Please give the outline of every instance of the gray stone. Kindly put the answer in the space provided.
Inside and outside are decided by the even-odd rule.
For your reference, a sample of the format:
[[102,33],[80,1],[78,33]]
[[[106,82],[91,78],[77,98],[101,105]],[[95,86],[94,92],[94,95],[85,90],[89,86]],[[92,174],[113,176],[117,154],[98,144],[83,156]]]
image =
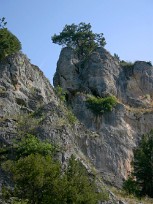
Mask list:
[[[100,185],[105,186],[104,182],[116,186],[121,187],[123,181],[131,170],[131,162],[133,155],[133,150],[138,144],[142,135],[147,132],[152,128],[153,116],[152,106],[151,106],[153,95],[153,68],[147,62],[137,62],[129,69],[121,67],[118,61],[113,57],[103,48],[98,48],[81,67],[81,63],[70,48],[64,48],[60,55],[54,79],[54,86],[60,85],[63,89],[67,91],[67,100],[78,120],[74,123],[67,108],[56,96],[53,88],[38,67],[31,64],[26,56],[20,52],[7,58],[6,60],[0,63],[0,145],[8,145],[13,141],[16,136],[16,123],[19,116],[30,113],[34,114],[36,118],[41,118],[41,122],[37,128],[36,135],[41,139],[50,141],[59,145],[62,149],[58,156],[63,164],[66,164],[69,157],[73,154],[80,160],[91,174],[94,170],[100,181]],[[117,97],[118,103],[111,112],[96,116],[86,106],[87,93],[102,97],[113,95]],[[4,172],[0,168],[0,186],[4,181],[10,185]],[[109,191],[110,201],[104,203],[122,203]]]
[[[97,134],[89,130],[82,124],[77,120],[74,124],[70,116],[71,112],[67,110],[66,106],[57,98],[54,92],[53,88],[38,67],[35,66],[30,63],[26,56],[21,53],[18,53],[6,59],[6,61],[0,62],[0,82],[1,92],[7,92],[6,98],[1,94],[0,101],[0,107],[1,105],[0,114],[0,146],[12,144],[17,134],[16,130],[17,126],[17,122],[20,121],[20,117],[25,115],[29,113],[33,113],[37,119],[41,119],[41,123],[37,127],[35,133],[40,139],[49,141],[56,144],[56,145],[60,146],[61,150],[59,153],[58,157],[65,166],[70,156],[73,154],[84,164],[88,171],[92,173],[93,165],[83,153],[80,149],[80,143],[84,142],[87,140],[97,137]],[[5,173],[1,168],[0,171],[0,189],[3,182],[4,183],[10,186],[10,182]],[[100,185],[105,186],[101,179]],[[25,131],[29,124],[25,124]]]
[[[88,139],[79,141],[81,149],[87,157],[88,156],[105,181],[117,186],[121,186],[123,179],[127,178],[128,175],[131,170],[131,166],[130,164],[133,157],[133,150],[138,144],[143,134],[150,131],[152,127],[153,117],[152,105],[153,95],[153,67],[148,64],[147,62],[139,61],[128,67],[122,67],[118,61],[113,57],[103,48],[99,48],[94,52],[91,55],[84,65],[77,71],[74,63],[72,67],[70,62],[75,61],[79,64],[78,60],[73,53],[73,50],[68,48],[64,48],[61,53],[57,66],[54,83],[55,86],[59,85],[68,92],[68,102],[71,106],[75,115],[87,128],[95,132],[99,135],[98,139]],[[118,101],[118,105],[111,112],[98,116],[94,115],[86,106],[86,102],[87,94],[103,97],[113,95],[117,97]],[[66,58],[68,54],[70,58]]]

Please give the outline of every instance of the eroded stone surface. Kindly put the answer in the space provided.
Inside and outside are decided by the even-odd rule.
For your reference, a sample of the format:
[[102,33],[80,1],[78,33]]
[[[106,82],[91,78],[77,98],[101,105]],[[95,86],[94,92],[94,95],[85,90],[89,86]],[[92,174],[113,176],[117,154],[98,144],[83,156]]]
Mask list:
[[[20,117],[26,115],[30,113],[33,114],[33,117],[40,120],[39,124],[36,128],[35,132],[38,137],[43,140],[47,140],[58,145],[60,148],[59,157],[61,161],[64,165],[72,154],[79,158],[84,165],[85,165],[89,172],[92,172],[91,168],[93,168],[92,164],[83,153],[80,149],[79,144],[80,141],[83,141],[88,138],[94,138],[96,134],[88,129],[76,119],[75,123],[71,119],[71,114],[72,114],[56,96],[54,92],[53,88],[38,67],[35,66],[30,63],[26,56],[21,53],[17,53],[4,61],[0,63],[0,107],[1,105],[0,114],[0,146],[7,145],[14,141],[17,134],[17,126],[20,121]],[[2,184],[3,183],[10,183],[3,171],[0,168],[0,189]]]
[[[152,99],[153,101],[153,68],[148,62],[138,61],[131,65],[122,67],[119,62],[113,57],[103,48],[99,48],[95,51],[78,71],[76,71],[77,67],[76,65],[70,66],[72,61],[77,61],[77,65],[79,62],[73,53],[73,49],[64,48],[61,53],[57,66],[54,83],[55,86],[60,85],[68,92],[68,101],[78,119],[89,129],[99,134],[98,140],[93,140],[87,139],[84,141],[80,140],[80,146],[84,154],[88,156],[95,166],[107,181],[113,182],[118,185],[121,185],[123,179],[127,178],[128,175],[131,170],[131,166],[130,163],[133,156],[133,148],[135,148],[140,140],[142,135],[143,134],[151,130],[152,126],[153,118]],[[118,105],[114,108],[112,112],[106,113],[100,116],[95,116],[86,106],[86,102],[87,94],[103,97],[110,95],[116,96],[118,100]],[[65,58],[69,52],[70,59]],[[65,68],[69,70],[65,74]]]
[[[123,179],[126,178],[131,168],[130,164],[133,154],[133,150],[137,145],[142,135],[147,132],[152,128],[153,116],[152,108],[153,86],[153,68],[147,62],[136,62],[132,67],[121,67],[118,61],[113,57],[103,48],[98,48],[85,63],[81,67],[79,60],[74,54],[72,49],[64,48],[61,53],[57,66],[57,70],[54,79],[54,86],[60,85],[63,89],[67,91],[67,100],[73,111],[79,120],[73,124],[67,110],[55,95],[53,88],[38,67],[31,64],[25,55],[18,53],[8,58],[0,64],[0,144],[9,144],[16,135],[17,116],[29,113],[35,113],[36,117],[42,118],[41,122],[37,130],[37,136],[43,140],[46,139],[59,144],[62,150],[59,156],[64,164],[72,153],[79,158],[89,171],[95,170],[97,175],[101,176],[107,182],[120,187]],[[86,102],[87,94],[103,97],[110,95],[115,95],[118,100],[117,106],[110,112],[96,117],[86,106]],[[0,183],[7,182],[6,177],[0,169]]]

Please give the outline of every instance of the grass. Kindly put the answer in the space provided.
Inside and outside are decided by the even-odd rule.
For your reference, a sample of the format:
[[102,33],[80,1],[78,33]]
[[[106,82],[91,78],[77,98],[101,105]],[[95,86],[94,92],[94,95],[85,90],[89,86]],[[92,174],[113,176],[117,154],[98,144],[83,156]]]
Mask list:
[[153,198],[146,197],[138,198],[133,195],[128,195],[125,191],[118,189],[114,187],[109,187],[110,190],[116,195],[117,199],[124,201],[125,203],[132,204],[141,204],[139,203],[144,204],[153,204]]
[[125,105],[126,109],[136,114],[141,114],[148,113],[152,113],[153,111],[153,107],[147,108],[137,108],[131,107],[127,105]]
[[70,109],[69,108],[66,112],[66,116],[69,122],[69,123],[73,125],[77,123],[77,118],[76,117]]

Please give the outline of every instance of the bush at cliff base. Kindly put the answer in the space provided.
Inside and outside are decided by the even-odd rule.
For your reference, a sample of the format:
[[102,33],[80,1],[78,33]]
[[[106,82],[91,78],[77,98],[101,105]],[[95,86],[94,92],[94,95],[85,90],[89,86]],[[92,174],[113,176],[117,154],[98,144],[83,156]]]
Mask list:
[[15,53],[21,50],[21,44],[17,37],[13,34],[6,28],[2,28],[1,30],[0,28],[0,60],[2,60],[7,56]]

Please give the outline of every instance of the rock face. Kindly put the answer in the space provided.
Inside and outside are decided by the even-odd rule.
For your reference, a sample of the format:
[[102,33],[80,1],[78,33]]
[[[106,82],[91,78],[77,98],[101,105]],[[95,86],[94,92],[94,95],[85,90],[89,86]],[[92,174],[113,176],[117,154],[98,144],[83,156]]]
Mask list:
[[153,97],[153,68],[149,63],[142,61],[136,61],[133,65],[129,66],[128,65],[121,66],[118,60],[113,57],[103,48],[98,48],[95,52],[94,51],[81,69],[79,66],[79,60],[74,54],[72,48],[64,48],[61,52],[57,65],[57,70],[54,77],[54,84],[55,86],[59,85],[68,91],[73,92],[84,92],[92,94],[97,96],[104,97],[108,95],[114,95],[125,104],[138,107],[136,106],[146,107],[146,105],[149,105]]
[[59,85],[65,89],[68,90],[72,90],[76,92],[81,90],[88,93],[91,93],[98,96],[104,96],[110,93],[117,95],[117,79],[119,74],[118,63],[111,55],[102,48],[97,50],[97,52],[94,52],[90,57],[85,64],[83,69],[79,68],[79,61],[75,56],[72,49],[68,48],[64,48],[62,51],[58,62],[57,69],[54,79],[54,86]]
[[[153,119],[152,98],[153,100],[153,68],[148,62],[138,61],[131,65],[121,66],[119,62],[113,57],[103,48],[98,48],[89,58],[84,64],[84,66],[80,68],[78,59],[74,54],[72,49],[68,48],[64,48],[61,53],[57,65],[57,70],[54,79],[54,86],[60,85],[67,93],[67,99],[72,108],[74,113],[81,122],[89,129],[95,132],[99,135],[98,140],[92,140],[88,138],[80,140],[80,148],[98,170],[107,182],[113,183],[116,185],[121,186],[123,179],[127,177],[131,169],[130,163],[133,156],[133,149],[137,146],[142,134],[149,132],[152,127]],[[113,95],[118,99],[118,104],[112,111],[98,116],[94,115],[86,106],[87,93],[95,96],[102,97]]]
[[[102,178],[107,182],[120,187],[123,179],[126,178],[131,168],[130,164],[133,154],[133,148],[136,147],[142,135],[147,132],[152,128],[153,116],[152,106],[153,90],[153,68],[149,63],[143,62],[137,62],[133,65],[129,67],[123,66],[103,48],[98,48],[83,65],[70,48],[64,48],[61,53],[57,66],[57,70],[54,79],[54,83],[55,87],[59,85],[67,92],[66,98],[69,105],[78,119],[74,119],[72,112],[58,99],[54,92],[53,88],[38,67],[32,65],[24,54],[18,53],[9,57],[4,61],[0,63],[0,146],[10,144],[16,136],[17,125],[21,116],[32,113],[33,117],[41,119],[36,132],[37,136],[43,140],[48,140],[59,145],[62,150],[59,154],[59,157],[64,164],[72,153],[80,159],[90,172],[94,170],[99,177],[97,178]],[[112,111],[96,116],[86,105],[87,94],[102,97],[113,95],[118,99],[118,103]],[[3,182],[9,183],[4,172],[0,168],[0,187]]]
[[[31,113],[39,109],[43,105],[50,103],[53,101],[56,102],[56,97],[50,84],[38,67],[30,64],[29,59],[25,55],[21,53],[16,54],[11,56],[0,62],[0,146],[6,145],[10,143],[14,139],[16,135],[16,123],[18,118],[22,115]],[[7,183],[9,182],[4,172],[0,168],[0,189],[3,182]]]
[[[35,132],[36,136],[43,140],[47,140],[58,145],[61,151],[60,151],[58,156],[62,163],[65,164],[70,156],[73,154],[83,163],[91,174],[94,168],[92,163],[83,153],[80,149],[79,145],[88,140],[99,141],[98,134],[88,129],[76,119],[72,113],[57,97],[54,92],[53,88],[38,67],[31,64],[28,59],[23,53],[18,53],[9,57],[4,61],[0,63],[0,134],[0,148],[4,145],[8,145],[13,142],[17,135],[17,127],[20,122],[24,121],[23,128],[29,130],[30,126],[34,126],[35,125],[34,121],[39,119],[39,124],[36,125]],[[4,171],[0,167],[0,190],[2,183],[11,185],[9,180],[6,175]],[[103,185],[102,181],[99,185]]]
[[39,69],[39,68],[35,66],[30,64],[29,60],[26,56],[21,53],[17,54],[12,56],[6,59],[6,61],[0,62],[0,79],[1,77],[0,86],[0,91],[1,103],[0,105],[4,107],[0,109],[0,116],[2,116],[8,113],[15,114],[18,112],[30,112],[37,109],[42,104],[48,103],[50,102],[52,98],[56,98],[53,95],[53,91],[50,85],[50,84]]

